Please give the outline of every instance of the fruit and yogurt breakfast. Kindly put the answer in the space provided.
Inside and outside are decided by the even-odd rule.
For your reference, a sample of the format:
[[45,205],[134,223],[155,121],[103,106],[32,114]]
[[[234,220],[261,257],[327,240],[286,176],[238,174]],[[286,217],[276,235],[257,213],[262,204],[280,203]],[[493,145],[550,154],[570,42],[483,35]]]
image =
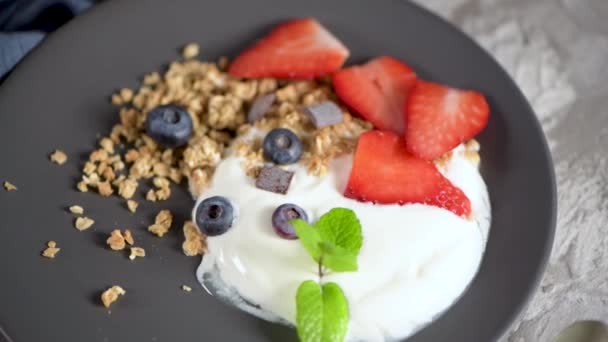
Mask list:
[[178,184],[184,175],[196,200],[192,215],[194,224],[186,223],[184,250],[188,255],[204,254],[196,275],[204,288],[241,309],[268,320],[295,326],[301,341],[381,341],[405,338],[441,314],[462,294],[478,270],[488,235],[491,212],[486,187],[478,170],[480,145],[473,138],[485,128],[489,115],[489,107],[482,94],[423,80],[404,62],[395,57],[379,56],[359,65],[343,66],[350,51],[315,19],[307,18],[283,22],[224,67],[192,60],[171,64],[165,76],[143,81],[145,86],[121,109],[121,124],[116,126],[108,139],[116,143],[123,140],[135,146],[124,155],[130,174],[119,177],[104,170],[99,181],[88,173],[81,183],[83,191],[94,185],[109,195],[115,185],[120,195],[129,200],[141,179],[153,178],[158,190],[150,189],[147,200],[165,200],[170,194],[168,178]]
[[[331,91],[323,101],[300,105],[290,119],[275,113],[267,115],[276,97],[272,93],[257,97],[249,108],[248,119],[217,166],[208,186],[200,194],[193,212],[193,221],[207,237],[207,251],[197,272],[198,279],[210,292],[259,317],[296,326],[302,341],[383,341],[407,337],[445,310],[461,295],[476,273],[482,257],[490,224],[490,208],[486,187],[478,171],[478,145],[472,138],[485,127],[490,111],[482,94],[418,79],[414,71],[403,62],[391,57],[379,57],[361,65],[342,67],[349,54],[347,48],[314,19],[300,19],[283,23],[237,57],[228,68],[229,74],[236,78],[324,79],[331,84]],[[321,173],[311,169],[311,161],[319,152],[323,139],[333,142]]]

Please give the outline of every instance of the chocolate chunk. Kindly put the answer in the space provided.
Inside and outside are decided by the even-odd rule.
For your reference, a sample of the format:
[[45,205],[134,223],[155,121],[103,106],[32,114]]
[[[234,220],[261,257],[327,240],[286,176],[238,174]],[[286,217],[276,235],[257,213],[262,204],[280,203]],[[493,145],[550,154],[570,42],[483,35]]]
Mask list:
[[314,125],[318,128],[320,128],[340,123],[343,121],[343,114],[341,108],[331,101],[326,101],[321,103],[308,106],[304,108],[304,112],[309,115]]
[[259,174],[255,184],[257,188],[268,191],[281,194],[285,194],[287,192],[294,173],[290,171],[287,171],[275,166],[265,165],[261,170]]
[[264,116],[275,100],[276,96],[274,93],[270,93],[257,98],[255,100],[251,106],[247,116],[247,122],[252,123],[264,117]]

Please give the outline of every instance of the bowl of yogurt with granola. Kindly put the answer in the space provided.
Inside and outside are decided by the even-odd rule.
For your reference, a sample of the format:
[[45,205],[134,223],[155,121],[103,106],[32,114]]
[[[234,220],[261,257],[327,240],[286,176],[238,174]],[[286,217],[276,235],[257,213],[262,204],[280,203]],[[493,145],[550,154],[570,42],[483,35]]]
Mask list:
[[[379,56],[363,64],[343,67],[350,51],[314,18],[303,18],[282,23],[230,62],[225,73],[212,71],[211,82],[215,87],[232,84],[208,102],[215,109],[205,118],[237,132],[220,155],[197,129],[196,120],[183,106],[168,104],[150,109],[144,125],[148,136],[170,149],[197,139],[203,140],[199,149],[186,148],[183,155],[197,155],[208,164],[188,173],[190,189],[197,201],[193,211],[192,236],[205,236],[204,255],[196,277],[209,293],[260,318],[295,326],[302,341],[381,341],[405,338],[433,320],[460,297],[477,272],[489,233],[491,213],[487,189],[478,169],[480,144],[473,138],[485,127],[490,109],[482,94],[420,79],[405,62],[391,56]],[[241,100],[248,109],[247,116],[231,116],[231,105]]]

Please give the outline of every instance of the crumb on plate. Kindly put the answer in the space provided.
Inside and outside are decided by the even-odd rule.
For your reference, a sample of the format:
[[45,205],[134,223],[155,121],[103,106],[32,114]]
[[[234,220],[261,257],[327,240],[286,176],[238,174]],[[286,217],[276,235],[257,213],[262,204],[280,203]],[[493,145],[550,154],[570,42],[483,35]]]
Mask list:
[[137,257],[145,257],[146,254],[144,249],[140,247],[131,247],[130,250],[129,260],[133,260]]
[[148,230],[159,237],[163,237],[168,231],[171,228],[173,217],[169,210],[161,210],[157,215],[154,223],[148,227]]
[[126,293],[126,291],[120,286],[115,285],[105,290],[101,295],[101,301],[106,308],[109,308],[111,304],[115,302],[118,298],[119,296],[127,294]]
[[126,202],[128,210],[132,213],[135,213],[137,209],[139,204],[136,201],[132,200],[127,200],[127,202]]
[[4,189],[8,192],[12,191],[16,191],[18,189],[15,185],[8,181],[4,181],[3,184]]
[[126,240],[120,229],[114,229],[110,234],[110,235],[106,241],[107,245],[113,250],[117,251],[119,250],[123,250],[126,246]]
[[200,49],[198,44],[194,43],[190,43],[185,46],[184,47],[182,51],[182,56],[186,59],[190,59],[194,58],[199,55],[199,51]]
[[47,242],[47,247],[46,249],[42,251],[42,256],[48,258],[55,258],[56,254],[60,251],[60,248],[58,248],[56,242],[52,240]]
[[206,241],[206,237],[195,224],[191,221],[187,221],[184,223],[183,230],[185,240],[182,245],[183,253],[188,256],[193,256],[200,255],[204,254],[207,250]]
[[75,221],[75,228],[81,231],[88,229],[95,223],[95,221],[87,217],[77,217]]
[[73,205],[69,207],[69,211],[73,214],[78,215],[82,215],[84,212],[84,208],[78,205]]
[[50,160],[54,163],[55,163],[59,165],[63,165],[68,159],[67,155],[61,150],[55,150],[50,156]]

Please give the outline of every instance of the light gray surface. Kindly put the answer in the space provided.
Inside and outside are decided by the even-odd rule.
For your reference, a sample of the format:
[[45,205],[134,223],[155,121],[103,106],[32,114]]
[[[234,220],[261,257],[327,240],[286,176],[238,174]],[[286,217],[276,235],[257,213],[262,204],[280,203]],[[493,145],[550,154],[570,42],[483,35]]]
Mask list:
[[531,102],[541,120],[551,146],[557,174],[559,201],[558,227],[552,256],[540,288],[524,313],[503,340],[511,342],[537,342],[554,341],[558,333],[575,321],[590,319],[608,322],[608,22],[608,0],[418,0],[417,2],[439,14],[469,33],[498,59],[520,86]]

